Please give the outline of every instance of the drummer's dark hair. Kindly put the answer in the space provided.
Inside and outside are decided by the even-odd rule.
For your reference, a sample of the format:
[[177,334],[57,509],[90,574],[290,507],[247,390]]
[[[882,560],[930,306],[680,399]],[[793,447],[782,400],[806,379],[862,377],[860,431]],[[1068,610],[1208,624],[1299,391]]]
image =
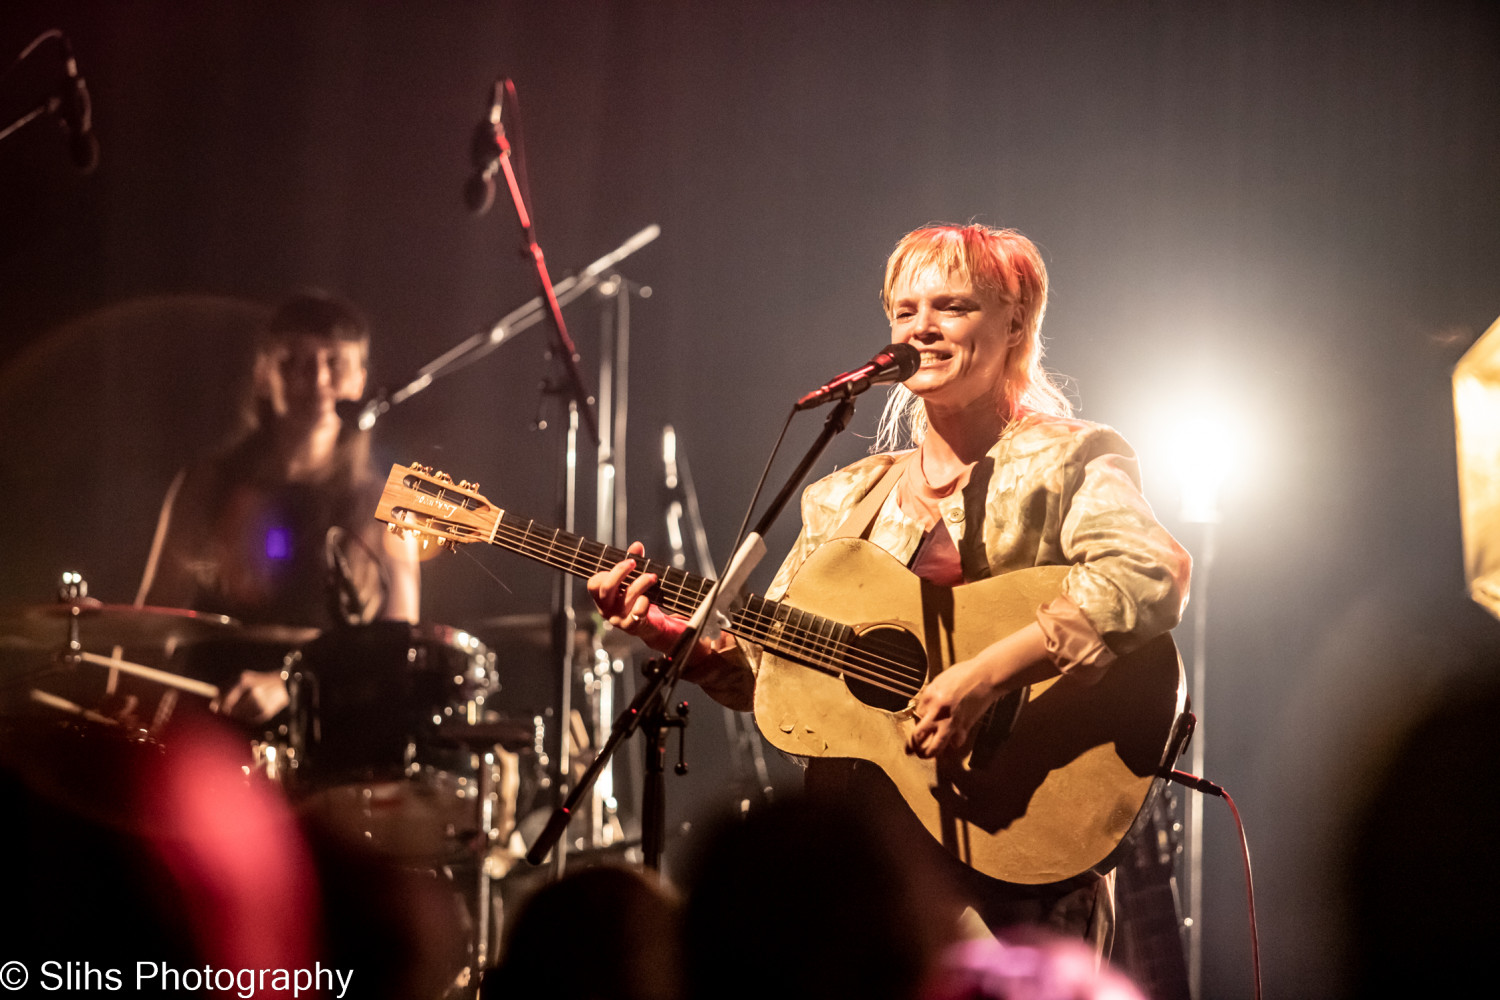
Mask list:
[[264,342],[270,343],[301,335],[330,338],[338,341],[358,343],[361,347],[361,361],[367,361],[371,326],[362,311],[349,300],[318,289],[305,289],[287,298],[277,307],[266,327]]

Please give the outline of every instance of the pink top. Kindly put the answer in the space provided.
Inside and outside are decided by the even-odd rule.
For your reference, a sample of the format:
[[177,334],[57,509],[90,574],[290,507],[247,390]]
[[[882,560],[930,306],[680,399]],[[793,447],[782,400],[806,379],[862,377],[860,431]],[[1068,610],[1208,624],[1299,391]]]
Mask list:
[[[965,487],[974,465],[966,466],[961,474],[951,482],[935,487],[928,480],[922,467],[921,448],[908,460],[894,489],[896,499],[903,513],[922,527],[923,535],[909,566],[910,570],[928,583],[950,587],[965,583],[960,554],[942,517],[937,503]],[[1043,630],[1047,650],[1055,665],[1064,671],[1077,666],[1105,668],[1114,658],[1078,605],[1065,594],[1049,602],[1040,609],[1037,619]]]

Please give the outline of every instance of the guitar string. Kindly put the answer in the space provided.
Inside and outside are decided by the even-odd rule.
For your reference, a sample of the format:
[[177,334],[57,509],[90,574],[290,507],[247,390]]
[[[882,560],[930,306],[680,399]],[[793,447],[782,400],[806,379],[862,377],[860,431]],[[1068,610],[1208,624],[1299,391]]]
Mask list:
[[[784,619],[779,634],[802,641],[811,651],[810,659],[821,658],[824,662],[813,665],[833,668],[857,666],[865,673],[854,672],[865,681],[902,694],[913,695],[925,683],[926,669],[901,660],[878,655],[830,635],[826,636]],[[504,511],[497,511],[493,530],[487,537],[498,545],[501,528],[511,540],[504,546],[545,563],[550,562],[581,576],[608,567],[602,560],[610,557],[611,548],[574,535],[565,566],[559,554],[558,542],[567,532],[551,528],[551,537],[546,539],[535,531],[536,521],[530,518],[524,528],[506,523]],[[458,493],[456,502],[444,484],[419,478],[417,482],[431,485],[435,491],[417,490],[470,511],[478,512],[466,494]],[[768,636],[777,619],[747,610],[737,616],[748,624],[759,625]],[[666,592],[671,589],[680,602],[687,591],[680,583],[668,586],[665,566],[659,577],[658,588]],[[445,525],[466,535],[472,540],[480,540],[480,533],[471,527],[444,519]],[[596,548],[593,563],[581,559],[587,545]],[[895,648],[876,637],[860,637],[890,650]],[[701,600],[711,583],[705,580],[694,596]],[[615,560],[634,557],[614,549]],[[788,607],[789,612],[804,618],[808,613]],[[638,578],[642,572],[639,566],[626,580]],[[822,618],[836,629],[848,627]]]
[[[812,665],[843,671],[873,685],[907,696],[915,695],[925,682],[926,670],[904,661],[877,654],[783,619],[779,635],[795,640],[801,639],[809,659],[816,661]],[[559,547],[558,542],[565,533],[555,528],[550,539],[535,532],[533,519],[524,528],[506,523],[502,515],[493,536],[497,545],[502,534],[507,538],[506,547],[546,563],[560,564],[566,559],[566,568],[582,576],[608,567],[599,560],[608,556],[610,548],[577,536],[575,544]],[[776,618],[745,609],[736,617],[750,626],[759,625],[768,638]],[[658,587],[668,596],[681,601],[690,590],[681,584],[668,582],[663,572]],[[473,540],[491,537],[467,526],[447,522],[449,527]],[[592,544],[598,548],[593,561],[581,559],[585,547]],[[893,648],[876,637],[863,637],[866,642]],[[701,588],[694,588],[699,599],[707,592],[707,581]],[[626,580],[638,578],[642,572],[638,567]],[[788,608],[791,613],[807,615],[798,609]],[[632,557],[621,551],[620,558]]]
[[[788,619],[783,619],[781,633],[800,640],[820,666],[835,668],[852,664],[873,671],[860,678],[901,693],[914,694],[925,678],[925,666],[917,675],[905,661],[870,655],[873,651],[855,646],[833,634],[810,630]],[[681,583],[669,579],[664,566],[660,572],[652,568],[650,562],[642,560],[645,565],[626,575],[627,584],[647,572],[657,573],[659,588],[667,598],[675,598],[684,614],[702,600],[711,585],[709,580],[694,588],[686,587],[687,578],[684,573]],[[568,560],[572,569],[580,573],[605,568],[614,562],[608,547],[581,541],[576,549],[580,554],[584,545],[592,544],[596,548],[591,561],[580,563],[576,557]],[[767,623],[774,625],[777,620],[746,606],[736,616],[737,624],[759,626],[766,640],[775,640]],[[896,648],[874,637],[862,637],[892,651]],[[847,626],[822,618],[830,628],[847,630]],[[788,606],[787,611],[800,617],[810,614]],[[689,602],[682,599],[690,592],[693,599]],[[627,554],[616,552],[617,558],[625,558]]]
[[[925,668],[921,670],[920,680],[909,664],[903,661],[877,656],[841,640],[783,621],[781,634],[800,639],[811,651],[815,666],[834,668],[853,666],[864,668],[866,672],[849,671],[862,680],[908,696],[915,694],[925,680]],[[502,522],[502,528],[495,533],[496,540],[505,535],[512,550],[584,576],[609,567],[610,548],[575,536],[577,544],[558,547],[561,529],[554,530],[550,540],[536,534],[529,523],[525,529]],[[690,589],[662,578],[658,587],[669,597],[674,597],[681,603]],[[745,610],[738,616],[740,620],[753,625],[758,624],[768,633],[767,623],[775,624],[776,618]],[[585,545],[594,545],[598,550],[592,559],[580,559]],[[626,576],[627,583],[652,570],[639,568]],[[692,592],[700,600],[707,593],[707,582]],[[627,558],[629,554],[614,550],[618,558]],[[788,609],[799,614],[807,614],[796,609]]]
[[[846,642],[799,627],[791,622],[783,622],[783,634],[789,633],[793,640],[800,638],[810,650],[815,666],[836,667],[853,660],[853,666],[876,670],[894,671],[896,676],[868,675],[863,679],[899,693],[912,694],[922,685],[904,663],[866,655]],[[511,549],[582,575],[609,566],[610,549],[574,536],[574,544],[559,546],[558,541],[565,532],[554,530],[550,539],[536,533],[534,520],[524,527],[505,525],[505,541]],[[691,590],[663,575],[658,585],[665,597],[679,600]],[[776,619],[746,611],[737,617],[746,625],[763,625]],[[701,599],[709,585],[705,583],[694,590],[694,597]],[[581,559],[586,546],[595,547],[590,559]],[[626,579],[637,579],[642,571],[637,570]],[[616,558],[627,558],[627,553],[615,552]],[[646,571],[653,571],[646,561]],[[921,671],[922,678],[926,678],[926,670]],[[847,628],[830,622],[836,628]],[[685,573],[681,582],[688,582]],[[502,533],[496,529],[495,537]]]
[[[513,550],[581,575],[587,575],[608,567],[620,559],[630,558],[629,554],[579,538],[574,545],[561,548],[567,555],[561,555],[557,542],[563,532],[554,530],[552,538],[543,540],[533,529],[534,521],[523,528],[505,524],[506,544]],[[787,623],[784,631],[799,637],[832,665],[836,664],[836,653],[853,650],[846,642]],[[711,584],[707,581],[697,588],[684,586],[688,578],[683,573],[681,583],[671,579],[668,567],[663,566],[659,576],[658,589],[669,599],[675,599],[680,606],[686,603],[684,596],[692,592],[695,605],[706,593]],[[737,616],[746,624],[761,624],[776,620],[747,610]],[[657,572],[647,560],[643,560],[646,568],[633,571],[626,579],[631,582],[645,572]],[[594,547],[587,560],[582,557],[587,546]],[[906,672],[901,679],[909,682],[913,675]],[[498,540],[502,532],[498,530],[494,533]]]

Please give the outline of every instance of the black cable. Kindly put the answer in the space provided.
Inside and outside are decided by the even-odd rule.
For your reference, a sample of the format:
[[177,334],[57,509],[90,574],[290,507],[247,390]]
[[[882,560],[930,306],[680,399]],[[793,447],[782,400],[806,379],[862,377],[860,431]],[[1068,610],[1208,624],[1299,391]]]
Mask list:
[[1252,871],[1248,840],[1240,814],[1232,798],[1224,788],[1208,780],[1174,768],[1166,776],[1176,782],[1201,793],[1224,799],[1230,808],[1238,831],[1245,874],[1254,984],[1254,998],[1261,1000],[1262,994],[1261,966],[1258,939],[1258,928],[1254,895]]

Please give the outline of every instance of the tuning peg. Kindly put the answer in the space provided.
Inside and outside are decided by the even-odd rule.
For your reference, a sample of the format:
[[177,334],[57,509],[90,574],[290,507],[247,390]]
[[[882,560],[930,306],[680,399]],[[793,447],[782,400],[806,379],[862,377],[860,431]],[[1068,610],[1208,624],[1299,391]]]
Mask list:
[[450,475],[442,471],[438,471],[433,476],[433,478],[440,482],[451,484],[453,481]]

